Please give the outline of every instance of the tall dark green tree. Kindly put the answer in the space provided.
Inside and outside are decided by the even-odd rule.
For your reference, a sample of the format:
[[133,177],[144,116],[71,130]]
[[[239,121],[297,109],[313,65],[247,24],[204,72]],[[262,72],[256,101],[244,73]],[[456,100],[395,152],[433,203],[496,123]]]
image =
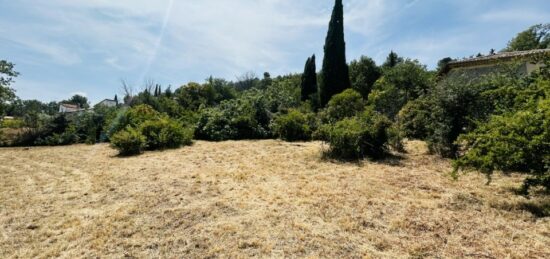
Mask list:
[[316,66],[315,55],[311,56],[313,57],[308,58],[305,65],[304,72],[301,79],[301,101],[305,101],[311,98],[317,93],[318,88],[317,81]]
[[320,92],[320,101],[322,106],[325,106],[329,101],[333,95],[343,92],[346,89],[351,87],[348,64],[346,62],[344,30],[344,26],[343,7],[342,0],[336,0],[332,15],[324,48],[324,57],[321,77]]
[[403,61],[405,60],[401,57],[399,57],[399,55],[392,50],[389,54],[382,66],[384,68],[392,68],[396,66],[397,64],[405,62]]

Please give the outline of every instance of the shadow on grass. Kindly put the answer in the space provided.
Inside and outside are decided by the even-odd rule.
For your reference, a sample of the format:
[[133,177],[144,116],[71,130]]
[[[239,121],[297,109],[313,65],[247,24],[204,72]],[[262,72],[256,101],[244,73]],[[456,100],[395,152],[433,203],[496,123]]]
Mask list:
[[324,150],[321,154],[321,160],[325,162],[329,162],[330,163],[343,165],[344,164],[354,164],[360,167],[364,166],[364,162],[369,162],[386,165],[393,167],[397,167],[404,166],[402,162],[405,158],[404,156],[388,153],[383,154],[382,156],[378,158],[366,157],[362,158],[358,157],[352,158],[344,158],[333,156],[328,150]]
[[517,206],[518,206],[518,209],[530,212],[532,214],[536,217],[538,218],[542,218],[549,217],[550,215],[550,200],[547,200],[543,201],[535,201],[519,202]]
[[525,195],[521,187],[506,188],[515,195],[521,196],[526,198],[525,200],[517,201],[500,201],[496,203],[491,205],[491,207],[507,211],[523,211],[531,213],[535,218],[543,218],[550,217],[550,193],[541,189],[533,190],[530,195]]

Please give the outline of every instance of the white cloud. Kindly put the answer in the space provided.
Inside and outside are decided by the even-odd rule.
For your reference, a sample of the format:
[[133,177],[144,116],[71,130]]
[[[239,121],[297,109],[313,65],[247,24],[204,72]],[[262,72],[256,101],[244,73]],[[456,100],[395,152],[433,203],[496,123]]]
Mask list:
[[507,22],[518,22],[535,24],[547,22],[550,15],[549,11],[542,10],[526,9],[525,7],[516,8],[503,10],[492,10],[485,13],[480,16],[481,21],[494,22],[500,22],[498,23]]
[[[35,71],[47,67],[57,74],[73,74],[64,82],[72,82],[70,92],[80,85],[98,85],[94,89],[83,89],[92,96],[100,95],[102,90],[110,94],[117,86],[121,77],[133,82],[141,82],[145,78],[153,78],[164,84],[179,85],[191,80],[199,81],[210,75],[232,79],[246,71],[253,71],[259,74],[267,70],[273,75],[300,71],[307,56],[315,53],[321,62],[323,44],[333,4],[333,0],[184,0],[93,0],[21,0],[8,2],[12,9],[22,13],[20,17],[0,15],[0,39],[12,44],[0,54],[21,51],[20,57],[27,66],[35,65]],[[392,49],[428,64],[433,64],[441,57],[473,54],[502,46],[495,42],[504,43],[524,25],[547,21],[549,16],[547,9],[537,7],[532,3],[523,5],[508,1],[497,6],[474,0],[459,2],[443,2],[435,0],[408,0],[394,1],[372,0],[344,0],[348,60],[363,55],[369,55],[379,61]],[[63,81],[52,74],[50,82]],[[446,12],[455,16],[455,20],[447,19]],[[433,26],[429,23],[437,23],[445,26]],[[35,81],[42,75],[36,72]]]

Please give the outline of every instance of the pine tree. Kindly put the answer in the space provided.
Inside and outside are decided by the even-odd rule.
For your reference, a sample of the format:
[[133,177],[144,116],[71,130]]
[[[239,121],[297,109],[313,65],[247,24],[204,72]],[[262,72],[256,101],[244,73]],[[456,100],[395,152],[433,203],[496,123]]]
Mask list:
[[305,101],[311,98],[311,96],[317,93],[317,81],[316,66],[315,55],[311,56],[313,57],[308,58],[305,65],[304,72],[301,79],[301,101]]
[[321,84],[319,89],[320,93],[320,101],[322,106],[326,105],[333,95],[343,92],[346,89],[351,87],[348,64],[346,62],[344,31],[344,26],[343,7],[342,0],[336,0],[331,19],[324,48],[324,57],[321,78]]

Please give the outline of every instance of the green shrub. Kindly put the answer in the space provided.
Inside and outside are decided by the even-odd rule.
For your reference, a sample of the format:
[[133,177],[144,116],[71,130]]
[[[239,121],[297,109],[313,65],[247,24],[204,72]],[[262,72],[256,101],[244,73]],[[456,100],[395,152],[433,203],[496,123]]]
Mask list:
[[404,133],[396,123],[392,123],[392,124],[388,129],[387,127],[388,141],[388,146],[392,148],[393,150],[399,152],[404,153],[406,152],[405,147],[403,141],[405,137]]
[[252,95],[247,95],[240,98],[222,102],[219,107],[211,108],[202,110],[196,129],[196,136],[200,139],[216,141],[248,139],[263,139],[271,136],[269,129],[270,117],[269,112],[266,106],[265,99],[260,96]]
[[167,117],[163,117],[159,119],[146,121],[139,126],[139,130],[146,140],[146,149],[153,150],[173,148],[177,148],[183,145],[188,145],[192,144],[193,133],[192,130],[183,128],[180,123]]
[[354,89],[357,91],[366,99],[370,93],[375,82],[379,79],[382,74],[382,70],[376,65],[375,61],[368,57],[363,56],[358,60],[350,61],[349,70],[352,87]]
[[68,145],[72,144],[79,143],[80,140],[77,134],[76,128],[72,124],[63,131],[59,133],[44,134],[38,138],[34,141],[34,145],[43,146],[55,146]]
[[301,112],[297,110],[291,110],[288,114],[278,115],[273,121],[271,125],[272,132],[280,138],[287,141],[304,141],[311,140],[312,134],[312,116]]
[[322,126],[317,134],[320,138],[328,143],[330,147],[327,153],[330,157],[341,159],[360,159],[367,157],[376,159],[384,157],[387,153],[387,143],[389,138],[388,129],[392,123],[384,116],[369,110],[362,114],[354,117],[344,119],[334,124],[326,124]]
[[500,115],[524,109],[526,104],[532,103],[533,100],[548,98],[550,94],[550,85],[549,80],[544,73],[534,73],[528,77],[518,77],[516,64],[499,67],[492,73],[482,76],[473,77],[467,73],[458,71],[441,82],[427,98],[430,104],[423,107],[426,113],[430,113],[430,118],[425,126],[427,133],[426,140],[431,151],[446,157],[456,158],[459,153],[460,143],[456,142],[460,135],[474,131],[480,123],[487,122],[492,115]]
[[18,119],[14,119],[12,120],[5,120],[1,122],[1,128],[10,128],[14,129],[21,128],[25,127],[25,122],[22,120]]
[[406,60],[392,67],[386,68],[382,77],[376,81],[371,92],[368,97],[368,105],[374,107],[375,110],[394,120],[401,109],[410,101],[414,100],[427,94],[431,91],[434,85],[434,76],[425,66],[414,60]]
[[400,110],[408,101],[405,91],[396,87],[383,77],[375,83],[375,84],[373,89],[369,95],[367,104],[372,107],[378,112],[388,117],[393,119],[397,115]]
[[425,140],[429,135],[433,135],[429,126],[431,122],[433,110],[431,109],[436,105],[428,99],[424,98],[421,98],[410,102],[405,105],[398,115],[398,119],[399,129],[402,133],[404,137],[415,139]]
[[352,89],[348,89],[343,92],[339,94],[333,96],[329,102],[324,112],[323,117],[323,121],[330,123],[333,123],[342,120],[342,119],[352,117],[362,112],[365,107],[365,103],[360,93]]
[[460,170],[476,169],[490,177],[494,171],[503,171],[507,172],[514,171],[524,172],[532,176],[526,181],[525,190],[529,189],[530,185],[542,185],[550,191],[549,175],[550,171],[550,99],[546,99],[527,109],[492,117],[487,123],[482,124],[475,130],[460,137],[458,142],[464,146],[466,153],[454,162],[455,174]]
[[146,146],[146,138],[142,135],[140,131],[131,127],[127,128],[114,134],[111,138],[111,146],[116,149],[119,150],[119,154],[125,156],[140,154]]
[[128,126],[136,128],[142,123],[146,121],[160,118],[161,114],[150,106],[145,104],[141,104],[143,105],[138,105],[129,109],[123,109],[118,112],[113,118],[108,120],[107,132],[107,136],[111,136],[116,133],[127,128]]

